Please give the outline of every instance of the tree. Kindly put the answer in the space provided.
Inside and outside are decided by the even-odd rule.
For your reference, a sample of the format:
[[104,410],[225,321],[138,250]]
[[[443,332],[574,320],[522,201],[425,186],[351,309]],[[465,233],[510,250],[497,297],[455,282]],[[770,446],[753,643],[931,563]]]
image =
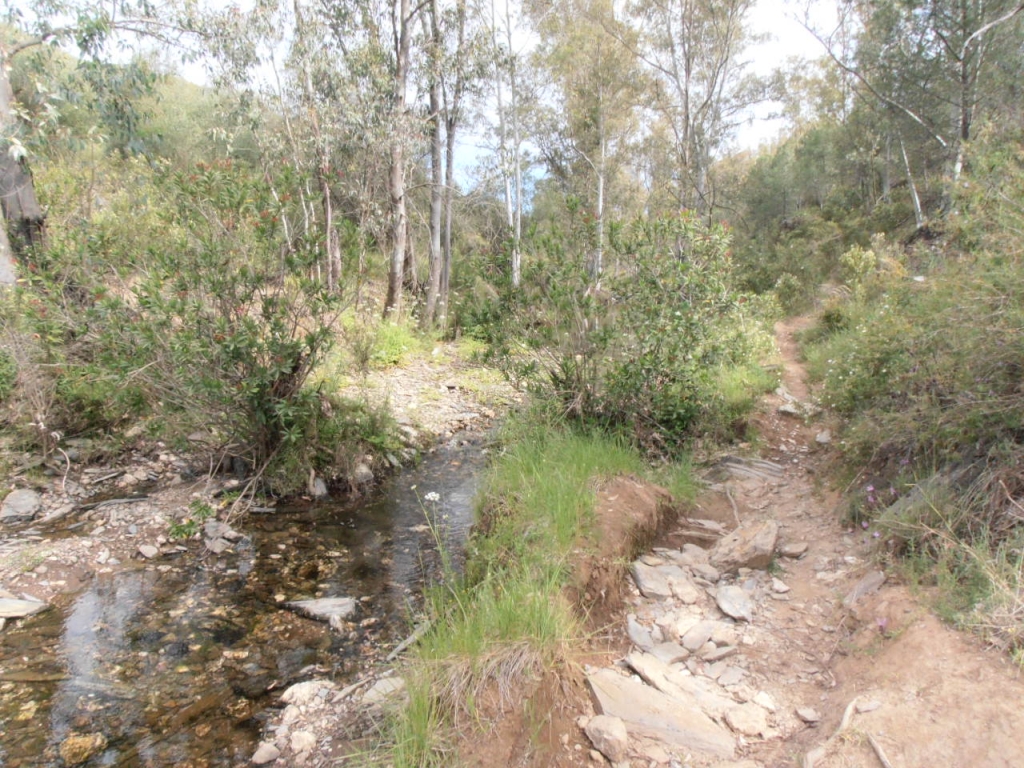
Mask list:
[[[15,27],[0,31],[0,201],[6,226],[0,234],[0,281],[13,282],[15,256],[23,254],[27,248],[41,246],[45,238],[45,216],[36,196],[23,135],[17,118],[18,108],[10,80],[11,67],[14,59],[42,46],[72,43],[77,47],[84,63],[93,65],[90,84],[103,90],[107,85],[103,76],[113,70],[99,66],[109,41],[116,36],[151,39],[184,49],[189,38],[198,34],[192,15],[171,5],[158,9],[144,2],[137,5],[130,0],[105,3],[94,0],[69,0],[35,4],[28,13],[13,9],[8,15]],[[61,23],[65,19],[75,19],[69,23]]]
[[636,0],[628,7],[640,37],[633,51],[649,68],[659,83],[654,105],[671,137],[676,158],[670,183],[677,206],[710,214],[713,203],[708,174],[713,158],[738,122],[744,109],[763,97],[764,83],[745,74],[745,64],[740,55],[749,38],[744,27],[744,19],[754,0]]
[[591,280],[597,284],[604,267],[609,184],[617,168],[624,164],[629,141],[638,131],[637,108],[642,100],[645,84],[635,59],[621,43],[634,44],[634,34],[615,18],[612,4],[606,0],[582,0],[560,8],[558,13],[544,12],[539,21],[543,42],[539,55],[557,90],[556,102],[539,140],[549,170],[562,181],[568,191],[587,201],[594,224],[593,243],[587,260]]
[[[1001,109],[1008,85],[1018,81],[1024,73],[1020,53],[1024,4],[1017,0],[934,0],[926,4],[913,0],[882,0],[852,5],[838,29],[829,34],[814,30],[806,21],[805,26],[815,34],[837,66],[906,127],[895,124],[906,170],[911,173],[902,136],[912,130],[923,132],[927,140],[938,145],[951,181],[957,181],[963,169],[965,144],[972,138],[975,124]],[[852,27],[860,30],[857,47],[851,52],[836,45],[836,38]]]

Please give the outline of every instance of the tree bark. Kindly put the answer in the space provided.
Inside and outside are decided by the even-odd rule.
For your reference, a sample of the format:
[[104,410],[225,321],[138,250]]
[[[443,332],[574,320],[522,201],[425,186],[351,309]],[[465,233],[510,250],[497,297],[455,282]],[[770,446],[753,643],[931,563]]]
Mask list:
[[384,310],[384,317],[397,319],[402,313],[402,290],[408,234],[408,223],[405,172],[404,141],[404,120],[405,116],[410,44],[410,0],[394,0],[392,11],[392,26],[395,57],[392,112],[392,133],[390,149],[390,167],[388,187],[392,210],[392,248],[389,267],[388,287]]
[[[45,216],[36,197],[31,174],[27,164],[12,155],[7,141],[0,143],[0,207],[3,213],[4,232],[0,236],[0,283],[10,284],[15,281],[16,256],[22,256],[29,247],[43,247]],[[13,134],[16,120],[13,111],[14,95],[9,79],[9,61],[5,54],[0,53],[0,137],[5,138]]]
[[430,328],[434,323],[440,289],[442,266],[442,223],[444,172],[442,166],[443,141],[441,91],[442,42],[437,0],[431,0],[428,7],[430,44],[429,100],[431,132],[430,143],[431,172],[430,191],[428,278],[426,289],[425,305],[421,321],[422,328]]

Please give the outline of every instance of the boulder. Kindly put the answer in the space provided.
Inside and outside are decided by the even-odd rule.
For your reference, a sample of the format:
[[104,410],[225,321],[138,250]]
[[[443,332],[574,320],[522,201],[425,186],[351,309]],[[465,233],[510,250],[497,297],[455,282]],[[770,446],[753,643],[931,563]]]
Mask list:
[[776,546],[779,533],[778,524],[772,519],[759,524],[740,527],[719,541],[711,551],[709,557],[710,563],[721,571],[735,572],[740,568],[763,569],[770,565]]
[[630,732],[664,743],[669,749],[673,747],[705,753],[714,757],[729,758],[734,757],[735,741],[729,733],[691,703],[687,704],[639,682],[625,677],[610,669],[600,669],[587,678],[597,711],[602,714],[621,718]]
[[32,489],[18,489],[9,493],[0,505],[0,523],[12,523],[31,520],[38,514],[42,505],[42,496]]

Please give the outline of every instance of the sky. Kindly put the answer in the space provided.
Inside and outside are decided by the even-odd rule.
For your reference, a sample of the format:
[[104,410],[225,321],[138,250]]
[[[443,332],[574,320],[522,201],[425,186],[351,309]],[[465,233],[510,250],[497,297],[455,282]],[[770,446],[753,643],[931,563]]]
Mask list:
[[[759,74],[766,75],[792,58],[819,59],[824,53],[821,45],[796,19],[804,16],[805,4],[788,0],[759,0],[747,19],[752,32],[767,35],[768,39],[750,49],[748,54],[752,62],[752,69]],[[750,121],[739,128],[734,145],[740,149],[754,149],[777,138],[786,128],[785,120],[769,117],[777,105],[763,104],[751,110]],[[812,8],[813,23],[825,26],[830,8],[819,0]]]

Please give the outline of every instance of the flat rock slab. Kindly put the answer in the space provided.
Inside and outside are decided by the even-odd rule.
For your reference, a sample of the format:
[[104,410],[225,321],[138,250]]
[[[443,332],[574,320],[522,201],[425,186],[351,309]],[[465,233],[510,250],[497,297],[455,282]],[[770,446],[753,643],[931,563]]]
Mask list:
[[38,514],[42,505],[42,496],[32,489],[17,489],[8,494],[0,505],[0,522],[10,523],[31,520]]
[[845,608],[849,609],[855,605],[861,598],[878,590],[886,580],[885,574],[880,571],[871,571],[861,578],[851,591],[847,594],[842,603]]
[[346,619],[356,611],[357,601],[352,598],[343,597],[325,598],[286,602],[285,606],[309,618],[329,622]]
[[676,592],[685,591],[689,588],[696,594],[696,590],[690,581],[688,573],[679,566],[670,564],[655,566],[651,566],[639,560],[632,564],[631,571],[638,588],[645,597],[655,599],[666,598],[677,596]]
[[740,568],[765,569],[770,565],[776,546],[779,534],[778,524],[773,520],[768,520],[759,524],[741,527],[719,541],[710,552],[709,559],[712,565],[725,572],[735,572]]
[[688,705],[644,684],[625,677],[610,669],[601,669],[587,677],[597,711],[602,714],[621,718],[630,732],[685,749],[697,751],[723,758],[733,758],[736,743],[729,732],[699,710],[695,702]]
[[718,588],[716,594],[716,602],[722,612],[734,619],[752,622],[753,618],[753,603],[747,592],[741,587],[733,585]]
[[47,603],[39,601],[10,598],[0,598],[0,618],[7,619],[15,619],[22,618],[33,615],[42,611],[49,607]]

